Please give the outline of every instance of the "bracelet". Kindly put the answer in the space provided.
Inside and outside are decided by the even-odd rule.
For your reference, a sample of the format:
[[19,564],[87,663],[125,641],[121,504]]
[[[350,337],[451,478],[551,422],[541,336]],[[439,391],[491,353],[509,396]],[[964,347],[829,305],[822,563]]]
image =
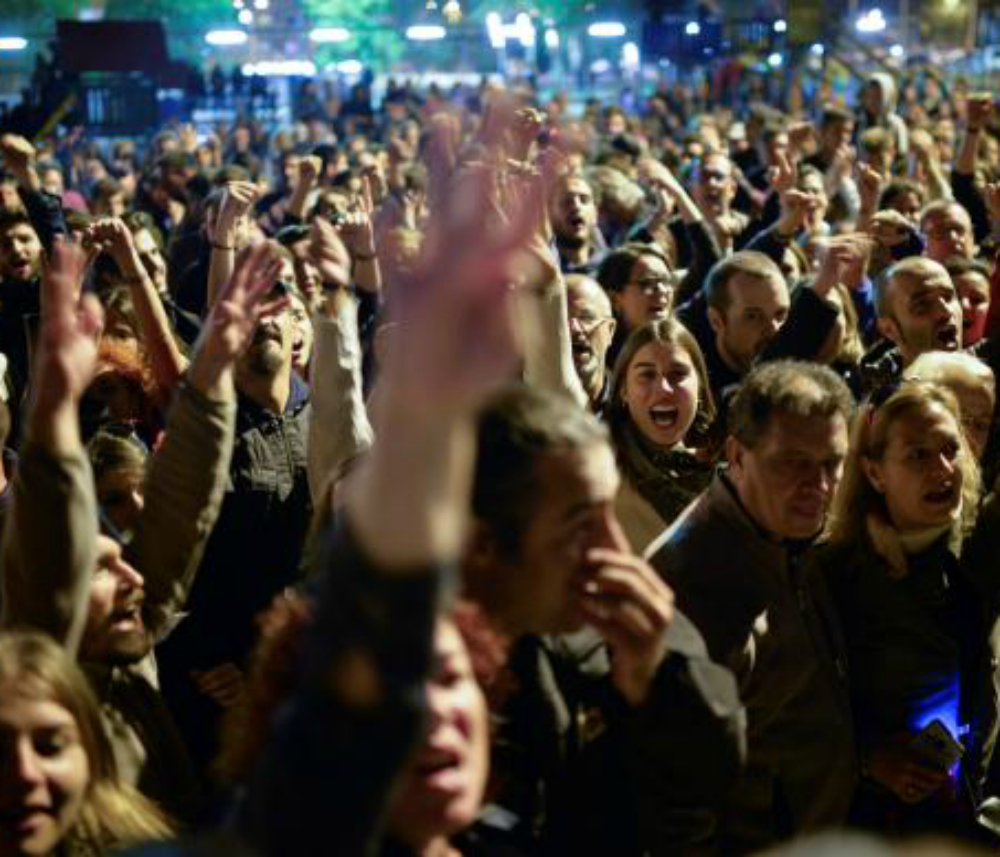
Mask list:
[[218,250],[235,251],[237,248],[234,246],[230,246],[217,243],[213,241],[211,243],[211,247]]

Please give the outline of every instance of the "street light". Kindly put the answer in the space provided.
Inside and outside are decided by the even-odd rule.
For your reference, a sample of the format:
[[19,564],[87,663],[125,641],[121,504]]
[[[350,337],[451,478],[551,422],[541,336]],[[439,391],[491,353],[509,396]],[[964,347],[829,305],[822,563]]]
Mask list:
[[588,26],[588,35],[597,38],[617,38],[622,37],[626,34],[627,30],[623,23],[610,21],[606,22],[595,22]]
[[881,32],[886,29],[886,22],[882,10],[877,7],[868,11],[858,18],[855,25],[858,32],[868,34]]
[[685,34],[689,36],[696,36],[700,35],[701,31],[700,24],[696,21],[691,21],[686,24],[685,29]]
[[407,28],[406,33],[406,38],[415,41],[432,41],[444,39],[446,35],[446,31],[443,26],[435,25],[414,25]]
[[350,31],[342,27],[319,27],[313,29],[309,34],[310,40],[317,43],[337,43],[347,41],[350,37]]
[[775,33],[785,33],[787,30],[787,23],[784,19],[780,19],[774,22],[773,29]]
[[216,46],[236,46],[245,44],[248,40],[248,36],[246,32],[242,30],[214,30],[208,32],[205,37],[205,41],[209,44]]
[[28,40],[22,37],[0,37],[0,51],[5,51],[14,52],[24,50],[28,44]]

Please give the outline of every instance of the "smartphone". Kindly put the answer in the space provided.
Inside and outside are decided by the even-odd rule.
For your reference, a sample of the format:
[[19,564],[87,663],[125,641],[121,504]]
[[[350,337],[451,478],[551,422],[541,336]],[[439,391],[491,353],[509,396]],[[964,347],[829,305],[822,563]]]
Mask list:
[[930,722],[913,740],[911,746],[927,764],[937,769],[950,771],[964,755],[965,749],[938,718]]

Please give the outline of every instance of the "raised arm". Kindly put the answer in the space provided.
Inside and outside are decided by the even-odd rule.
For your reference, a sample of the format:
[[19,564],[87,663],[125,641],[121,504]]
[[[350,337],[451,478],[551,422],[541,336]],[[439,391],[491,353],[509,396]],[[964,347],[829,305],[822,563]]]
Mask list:
[[245,229],[244,223],[259,195],[259,189],[252,182],[231,182],[226,185],[224,196],[214,223],[214,227],[211,237],[211,253],[205,310],[206,314],[210,311],[223,288],[229,282],[234,270],[236,254],[241,248],[238,246]]
[[227,479],[234,440],[236,404],[233,377],[235,360],[248,344],[259,318],[284,307],[285,300],[266,299],[281,269],[271,245],[261,244],[243,254],[231,279],[208,316],[186,377],[169,418],[165,439],[153,458],[145,485],[144,508],[125,555],[145,577],[147,624],[155,637],[163,634],[185,604],[205,544],[219,513]]
[[[299,693],[277,721],[264,758],[252,780],[240,820],[243,833],[262,854],[372,853],[378,842],[379,824],[394,780],[420,730],[438,596],[443,572],[457,563],[465,540],[475,446],[474,414],[483,395],[514,368],[514,349],[507,304],[513,243],[491,244],[479,226],[448,231],[461,242],[445,247],[437,238],[400,304],[399,327],[390,345],[383,377],[387,397],[379,425],[379,443],[352,478],[346,498],[346,528],[332,534],[316,617],[306,637]],[[358,676],[365,677],[365,692],[358,693]]]
[[3,543],[2,592],[2,625],[29,625],[50,634],[76,653],[86,619],[91,577],[97,563],[97,507],[92,476],[80,434],[78,405],[93,375],[103,318],[100,305],[92,295],[78,296],[85,264],[84,253],[77,247],[56,240],[42,283],[42,318],[25,440],[14,484],[14,499],[6,525]]

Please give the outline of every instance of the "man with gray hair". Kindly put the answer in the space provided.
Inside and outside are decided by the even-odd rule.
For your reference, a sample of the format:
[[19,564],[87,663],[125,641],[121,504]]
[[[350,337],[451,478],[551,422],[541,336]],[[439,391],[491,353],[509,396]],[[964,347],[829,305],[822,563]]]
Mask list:
[[830,370],[813,363],[776,361],[752,369],[731,403],[725,467],[710,486],[648,550],[653,565],[674,590],[677,605],[701,630],[712,658],[735,671],[748,717],[748,760],[741,782],[717,818],[718,853],[746,853],[764,849],[781,839],[844,822],[851,801],[857,772],[841,636],[831,599],[822,579],[807,565],[808,547],[823,527],[828,508],[839,483],[847,451],[852,398],[844,382]]

